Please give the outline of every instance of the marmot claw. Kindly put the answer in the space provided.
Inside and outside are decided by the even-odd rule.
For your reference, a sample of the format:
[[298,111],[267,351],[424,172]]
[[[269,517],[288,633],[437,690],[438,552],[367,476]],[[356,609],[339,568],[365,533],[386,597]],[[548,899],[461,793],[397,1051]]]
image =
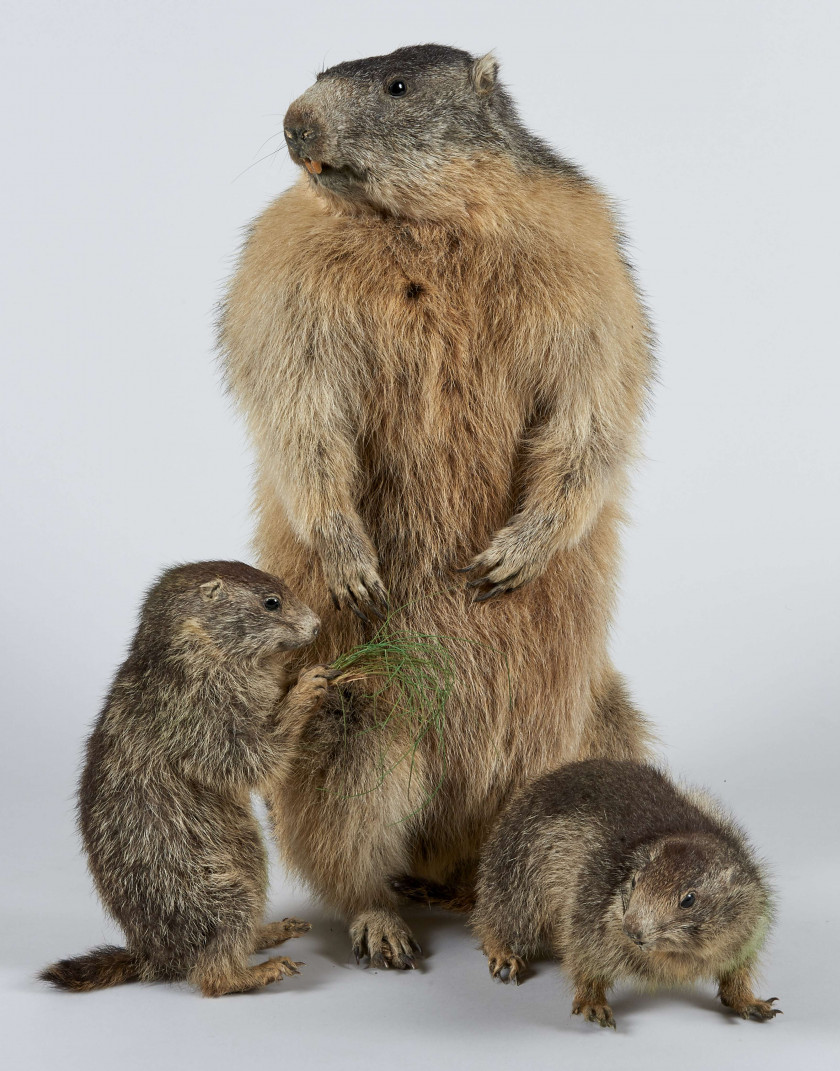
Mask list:
[[345,584],[339,595],[333,587],[328,588],[332,602],[337,611],[347,607],[364,623],[370,625],[372,622],[369,614],[382,621],[386,619],[389,607],[387,592],[380,581],[365,581],[360,578],[354,582]]
[[352,950],[357,963],[367,959],[365,966],[381,969],[411,970],[416,968],[416,958],[422,951],[399,916],[390,912],[374,911],[359,917],[351,927]]
[[525,963],[521,958],[512,953],[508,955],[495,956],[488,958],[488,966],[491,977],[500,981],[504,984],[513,983],[518,986],[520,974],[524,973]]
[[616,1026],[611,1007],[607,1004],[574,1003],[571,1014],[580,1015],[588,1022],[596,1023],[602,1027],[616,1029]]
[[484,574],[466,582],[469,589],[477,589],[473,601],[482,602],[501,594],[510,592],[541,575],[551,555],[550,541],[545,525],[538,526],[528,521],[520,514],[510,519],[506,525],[496,533],[487,549],[478,555],[464,568],[455,570],[460,573],[479,571]]

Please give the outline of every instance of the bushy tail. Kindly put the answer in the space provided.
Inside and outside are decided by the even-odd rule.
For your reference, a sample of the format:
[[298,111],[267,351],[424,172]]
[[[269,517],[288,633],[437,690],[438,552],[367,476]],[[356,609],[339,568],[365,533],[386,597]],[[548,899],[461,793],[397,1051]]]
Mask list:
[[44,969],[39,975],[40,979],[51,984],[57,988],[79,992],[92,991],[136,980],[140,977],[139,963],[136,957],[124,947],[104,946],[93,950],[85,955],[59,961]]
[[470,913],[475,906],[475,892],[471,886],[461,885],[445,885],[429,880],[408,875],[404,875],[391,879],[391,885],[394,890],[407,899],[424,903],[429,906],[438,906],[460,913]]

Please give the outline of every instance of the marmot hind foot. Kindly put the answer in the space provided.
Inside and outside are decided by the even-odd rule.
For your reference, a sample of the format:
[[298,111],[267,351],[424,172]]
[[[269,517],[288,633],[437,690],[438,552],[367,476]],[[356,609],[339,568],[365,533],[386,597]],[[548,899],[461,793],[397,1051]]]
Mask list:
[[289,939],[301,936],[310,930],[311,926],[308,922],[295,918],[286,918],[281,921],[268,924],[260,928],[257,933],[254,951],[257,952],[276,947]]
[[422,952],[407,926],[397,913],[389,910],[375,910],[360,914],[353,921],[350,928],[353,953],[357,962],[367,960],[366,966],[382,969],[392,968],[405,970],[416,968],[416,959]]
[[503,949],[499,951],[484,951],[488,959],[488,966],[491,977],[505,984],[512,982],[517,986],[525,972],[526,965],[524,960],[508,949]]

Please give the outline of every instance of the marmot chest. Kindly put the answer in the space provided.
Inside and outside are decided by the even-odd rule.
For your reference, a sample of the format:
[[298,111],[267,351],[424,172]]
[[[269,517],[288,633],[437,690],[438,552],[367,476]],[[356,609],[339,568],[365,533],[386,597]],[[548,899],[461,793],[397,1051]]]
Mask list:
[[366,315],[357,321],[367,327],[363,347],[369,367],[365,371],[367,387],[362,403],[359,461],[365,483],[361,510],[382,553],[387,557],[386,543],[395,539],[390,513],[398,503],[404,540],[422,542],[428,558],[430,542],[470,546],[481,541],[511,513],[513,476],[528,420],[528,403],[495,328],[494,319],[469,285],[457,288],[452,281],[414,271],[382,279],[380,291],[368,296]]
[[364,327],[363,346],[369,365],[365,373],[371,388],[368,397],[373,418],[370,429],[397,421],[406,435],[413,428],[416,434],[450,440],[465,434],[472,443],[486,437],[494,438],[511,423],[521,424],[526,404],[493,310],[489,308],[481,282],[463,273],[434,272],[409,262],[393,266],[366,295],[355,322]]

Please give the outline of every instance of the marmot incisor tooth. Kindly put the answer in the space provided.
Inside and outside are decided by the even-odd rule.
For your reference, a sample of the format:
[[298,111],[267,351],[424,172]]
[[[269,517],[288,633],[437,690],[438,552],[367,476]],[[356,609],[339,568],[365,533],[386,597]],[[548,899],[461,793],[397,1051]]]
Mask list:
[[86,762],[79,785],[78,818],[90,869],[103,904],[126,934],[127,948],[106,947],[47,967],[40,977],[60,988],[84,992],[127,981],[187,978],[207,996],[250,990],[296,973],[299,965],[282,956],[249,967],[248,956],[306,932],[310,925],[295,918],[261,926],[267,891],[266,859],[261,834],[250,805],[250,791],[284,776],[306,721],[325,698],[330,673],[323,665],[308,669],[290,690],[279,654],[312,642],[320,620],[276,577],[236,562],[203,562],[168,569],[147,594],[129,656],[117,672],[103,710],[88,741]]
[[765,873],[741,830],[706,796],[677,789],[659,770],[635,763],[595,760],[567,765],[534,781],[513,799],[485,844],[478,876],[476,904],[470,924],[481,940],[493,976],[516,980],[527,958],[546,951],[560,959],[575,984],[573,1012],[603,1026],[616,1025],[605,992],[620,978],[634,978],[648,985],[685,983],[705,978],[718,981],[720,1000],[743,1017],[768,1020],[780,1011],[752,994],[755,964],[772,919],[772,896]]
[[[523,127],[492,57],[429,44],[326,69],[286,113],[286,138],[302,177],[254,223],[224,303],[219,334],[230,389],[244,411],[257,453],[257,546],[263,567],[288,577],[324,620],[318,655],[326,662],[358,641],[358,622],[329,600],[369,618],[388,592],[401,629],[458,636],[458,680],[448,704],[446,757],[429,733],[412,757],[369,793],[382,759],[377,733],[331,734],[329,721],[316,719],[317,745],[300,752],[290,779],[272,791],[277,838],[285,857],[322,898],[348,917],[357,949],[393,965],[411,965],[411,935],[398,914],[388,875],[410,871],[438,878],[470,867],[502,802],[527,779],[565,761],[594,756],[644,758],[649,735],[607,653],[627,471],[635,452],[652,367],[649,332],[609,201],[591,181]],[[405,821],[409,780],[419,802],[439,783],[435,797]],[[453,567],[468,565],[476,579],[467,590]],[[394,757],[411,743],[395,741]]]

